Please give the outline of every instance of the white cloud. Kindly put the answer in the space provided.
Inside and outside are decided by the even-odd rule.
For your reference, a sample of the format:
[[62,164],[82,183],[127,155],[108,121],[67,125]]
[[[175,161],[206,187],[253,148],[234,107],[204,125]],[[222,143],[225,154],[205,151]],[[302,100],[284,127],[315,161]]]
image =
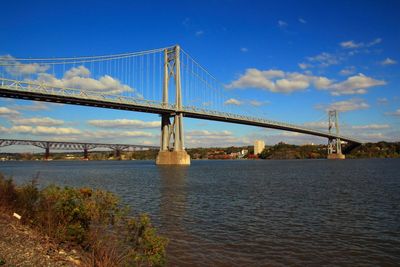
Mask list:
[[306,127],[318,129],[328,129],[328,122],[309,122],[302,124]]
[[346,49],[359,48],[364,46],[364,43],[360,42],[361,43],[357,43],[351,40],[349,41],[345,41],[340,43],[340,45],[341,47]]
[[331,80],[325,77],[308,76],[313,80],[314,86],[318,89],[324,89],[328,88],[333,84],[333,80]]
[[89,77],[91,73],[90,72],[87,68],[81,65],[82,66],[76,67],[74,67],[65,72],[64,77],[66,79],[72,79],[77,76],[80,77]]
[[53,119],[48,117],[33,117],[31,118],[20,118],[12,120],[12,123],[18,125],[28,125],[47,126],[59,126],[64,124],[64,121],[62,120]]
[[385,115],[400,116],[400,109],[398,109],[393,112],[386,112]]
[[308,22],[302,18],[300,18],[298,19],[300,23],[305,24]]
[[250,140],[246,137],[235,137],[232,132],[228,131],[216,131],[198,130],[190,131],[186,132],[185,137],[185,141],[187,145],[191,147],[208,146],[208,147],[217,146],[221,147],[234,145],[236,146],[250,144]]
[[5,68],[8,73],[15,76],[20,75],[28,75],[40,73],[47,71],[50,67],[49,65],[34,63],[22,64],[24,63],[19,62],[13,57],[9,55],[3,55],[5,56],[0,56],[0,58],[4,64],[9,64]]
[[378,44],[382,42],[382,40],[381,38],[377,38],[372,41],[366,44],[362,42],[357,43],[352,40],[348,41],[341,42],[340,45],[342,48],[349,49],[353,49],[365,47],[370,47]]
[[379,63],[382,65],[392,65],[397,64],[397,60],[396,62],[395,60],[390,58],[387,58]]
[[369,141],[373,141],[372,140],[376,142],[377,141],[383,140],[385,139],[387,140],[388,138],[382,133],[365,133],[361,136],[363,136],[363,139],[368,139]]
[[23,126],[13,126],[13,127],[8,129],[9,132],[20,133],[32,133],[33,129],[33,127],[31,126],[25,126],[21,125]]
[[386,82],[382,80],[377,80],[370,77],[368,77],[360,73],[360,74],[354,76],[348,77],[345,81],[333,84],[330,86],[326,88],[321,88],[323,89],[327,89],[331,90],[331,94],[334,95],[346,95],[359,94],[363,94],[367,93],[367,89],[371,87],[383,85],[387,84],[386,83]]
[[119,119],[114,119],[116,120],[92,120],[88,121],[89,124],[93,126],[104,128],[126,127],[147,128],[159,128],[161,125],[160,121],[153,121],[147,122],[140,120]]
[[225,87],[230,88],[257,88],[262,89],[269,90],[273,92],[280,92],[282,88],[284,92],[290,92],[296,89],[296,86],[300,86],[300,89],[304,88],[304,83],[301,83],[301,81],[292,81],[284,79],[280,79],[279,86],[273,79],[286,77],[284,71],[270,69],[272,70],[261,71],[255,68],[251,68],[246,70],[245,74],[241,75],[238,79],[232,82]]
[[191,130],[193,131],[189,131],[184,135],[188,136],[197,137],[201,136],[212,137],[218,137],[223,138],[227,136],[232,136],[232,132],[226,130],[222,131],[217,131],[199,130]]
[[312,65],[307,63],[301,62],[303,63],[299,63],[298,65],[301,69],[305,70],[305,69],[313,67],[312,66]]
[[290,93],[296,91],[301,91],[307,88],[312,84],[318,88],[325,87],[331,84],[330,80],[324,77],[320,77],[309,75],[307,75],[295,72],[291,73],[286,73],[282,71],[278,70],[269,70],[263,71],[253,68],[246,70],[245,74],[242,75],[236,80],[225,86],[230,89],[237,88],[254,88],[259,89],[268,90],[272,92],[277,92]]
[[34,135],[39,136],[45,136],[46,140],[58,140],[62,141],[69,140],[86,141],[93,142],[97,139],[97,142],[107,142],[106,139],[109,142],[120,143],[130,143],[126,141],[122,142],[121,139],[126,138],[151,138],[155,135],[149,132],[139,131],[110,131],[106,130],[96,131],[82,131],[78,129],[74,128],[60,127],[32,126],[28,125],[15,125],[10,128],[7,128],[0,126],[0,132],[4,132],[14,134]]
[[151,132],[139,131],[127,131],[103,130],[95,131],[89,130],[91,131],[84,131],[80,136],[81,139],[86,140],[84,139],[94,142],[95,139],[97,143],[98,142],[110,143],[108,142],[117,143],[130,143],[133,141],[123,141],[125,137],[129,140],[133,138],[135,139],[146,138],[152,138],[156,136],[152,133]]
[[318,109],[323,109],[327,111],[330,110],[336,110],[340,112],[345,112],[350,111],[367,109],[370,107],[364,100],[360,99],[349,99],[351,100],[347,100],[335,102],[328,105],[316,105],[317,110]]
[[262,101],[254,100],[250,100],[249,103],[251,105],[257,107],[269,104],[271,102],[267,101]]
[[276,80],[275,84],[275,88],[279,91],[286,92],[290,92],[299,90],[303,90],[309,87],[309,82],[306,76],[301,74],[300,74],[295,77],[287,79],[282,79]]
[[190,23],[190,19],[191,18],[187,17],[182,21],[182,25],[186,28],[189,28]]
[[385,81],[373,79],[362,74],[359,74],[348,78],[344,81],[340,82],[334,82],[334,81],[322,76],[316,76],[309,74],[304,74],[296,72],[288,72],[286,73],[280,70],[268,70],[264,71],[253,68],[250,68],[242,75],[238,79],[233,81],[224,87],[231,89],[238,89],[253,88],[267,90],[272,92],[289,93],[296,91],[302,91],[312,86],[321,90],[329,90],[332,95],[361,94],[365,94],[368,88],[381,85],[386,85]]
[[35,127],[26,125],[19,125],[17,126],[12,126],[9,130],[10,132],[17,133],[27,134],[40,135],[74,135],[81,134],[80,130],[74,128],[54,127],[39,126]]
[[240,51],[246,53],[244,52],[248,52],[248,48],[244,47],[240,48]]
[[118,94],[124,92],[134,92],[135,90],[131,88],[127,85],[121,84],[120,81],[108,75],[104,75],[98,79],[90,78],[91,74],[87,68],[83,66],[74,67],[65,72],[63,78],[59,79],[52,75],[47,73],[42,73],[38,74],[38,78],[32,82],[37,82],[46,84],[51,86],[69,88],[79,89],[96,92],[103,93],[114,94]]
[[347,76],[351,75],[355,73],[356,69],[354,66],[348,66],[350,67],[346,67],[339,72],[340,75]]
[[370,124],[366,125],[358,125],[352,126],[353,129],[370,130],[375,130],[386,129],[390,128],[390,125],[386,124]]
[[224,102],[224,105],[234,105],[238,106],[242,104],[243,103],[238,100],[233,98],[231,98],[227,100]]
[[152,137],[153,135],[152,133],[140,131],[123,131],[117,134],[121,135],[119,136],[132,137]]
[[377,38],[367,44],[368,47],[373,46],[382,42],[382,39],[381,38]]
[[203,34],[204,36],[204,31],[203,30],[199,30],[197,31],[196,31],[195,35],[198,37],[202,36]]
[[384,105],[389,103],[387,102],[389,102],[387,98],[383,97],[382,98],[378,98],[377,101],[377,103],[380,105]]
[[4,127],[0,125],[0,133],[6,133],[10,130],[9,129]]
[[288,26],[288,23],[287,22],[282,20],[278,20],[278,25],[280,28],[284,28]]
[[309,57],[307,57],[307,60],[311,62],[316,63],[321,67],[326,67],[339,64],[342,59],[339,56],[331,54],[326,52],[323,52],[315,56]]
[[[354,126],[346,125],[341,125],[340,128],[345,130],[345,131],[350,129],[357,130],[377,130],[388,129],[392,127],[388,124],[369,124],[365,125],[352,125]],[[302,124],[306,127],[318,129],[328,129],[329,124],[328,121],[322,121],[318,122],[309,122]],[[340,104],[338,105],[342,105],[344,104]]]
[[19,114],[19,112],[15,110],[5,107],[0,107],[0,116],[9,117],[18,116]]
[[61,105],[63,104],[49,103],[38,102],[32,101],[31,105],[13,105],[12,107],[17,110],[28,111],[36,111],[45,110],[49,110],[49,106],[47,105]]

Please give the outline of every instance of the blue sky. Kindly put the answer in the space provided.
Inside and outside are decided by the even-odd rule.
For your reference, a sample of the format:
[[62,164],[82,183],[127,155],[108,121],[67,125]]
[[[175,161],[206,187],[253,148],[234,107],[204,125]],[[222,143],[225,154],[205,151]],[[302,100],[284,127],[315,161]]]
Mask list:
[[[230,107],[233,112],[241,113],[249,111],[252,115],[325,129],[327,117],[326,110],[333,107],[339,110],[343,133],[354,136],[366,141],[399,141],[400,103],[399,87],[400,79],[400,33],[400,1],[165,1],[7,1],[2,6],[0,29],[0,55],[9,55],[15,58],[89,56],[139,51],[178,44],[223,83],[225,92],[232,99]],[[91,141],[102,142],[159,144],[158,116],[148,114],[4,99],[0,99],[0,135],[5,138]],[[185,119],[186,146],[190,147],[203,146],[251,145],[254,139],[263,139],[268,144],[281,141],[298,144],[327,141],[315,137],[266,129],[189,119]]]

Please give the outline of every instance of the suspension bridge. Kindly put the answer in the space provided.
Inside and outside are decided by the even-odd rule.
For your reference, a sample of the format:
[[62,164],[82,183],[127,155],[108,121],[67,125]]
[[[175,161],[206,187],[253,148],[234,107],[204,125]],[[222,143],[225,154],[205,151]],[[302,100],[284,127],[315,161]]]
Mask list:
[[11,56],[0,56],[0,97],[12,98],[79,105],[159,114],[161,118],[161,132],[160,149],[156,162],[158,164],[190,164],[190,156],[185,152],[184,140],[183,117],[193,118],[262,127],[288,131],[328,138],[328,158],[344,158],[341,147],[343,142],[347,142],[353,147],[363,142],[351,137],[340,135],[337,111],[329,112],[329,126],[327,131],[323,131],[298,125],[245,115],[245,110],[241,114],[225,103],[231,98],[222,84],[178,45],[169,47],[139,52],[99,56],[63,58],[15,58]]
[[50,158],[50,150],[73,151],[83,151],[83,159],[88,161],[89,155],[89,151],[98,148],[102,148],[109,149],[114,151],[115,158],[121,159],[121,152],[128,150],[135,151],[142,150],[159,149],[159,147],[146,145],[122,144],[95,143],[73,142],[50,141],[36,140],[30,140],[8,139],[0,139],[0,148],[15,145],[26,145],[33,146],[41,148],[45,150],[44,159],[47,160]]

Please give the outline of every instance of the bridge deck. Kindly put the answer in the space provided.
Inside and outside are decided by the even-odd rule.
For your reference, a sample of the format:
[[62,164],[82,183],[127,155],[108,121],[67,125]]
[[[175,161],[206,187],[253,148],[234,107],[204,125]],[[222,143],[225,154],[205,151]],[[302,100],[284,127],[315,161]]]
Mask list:
[[159,114],[173,114],[178,112],[182,113],[186,117],[248,125],[302,133],[321,137],[332,138],[339,138],[344,141],[359,144],[363,142],[353,138],[308,128],[301,126],[258,118],[232,114],[186,106],[179,110],[174,105],[121,96],[109,95],[93,92],[68,88],[59,88],[41,84],[37,84],[24,81],[18,81],[0,78],[0,97],[4,97],[31,100],[89,106],[114,109],[135,111]]

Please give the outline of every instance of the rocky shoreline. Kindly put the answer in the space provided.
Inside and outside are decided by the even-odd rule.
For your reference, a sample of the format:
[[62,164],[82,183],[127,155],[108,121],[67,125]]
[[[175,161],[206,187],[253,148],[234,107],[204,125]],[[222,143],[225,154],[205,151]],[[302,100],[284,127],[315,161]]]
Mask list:
[[54,242],[49,238],[29,227],[20,223],[18,219],[2,211],[0,213],[0,266],[52,266],[58,267],[61,266],[82,266],[81,261],[82,256],[77,249],[64,247]]

